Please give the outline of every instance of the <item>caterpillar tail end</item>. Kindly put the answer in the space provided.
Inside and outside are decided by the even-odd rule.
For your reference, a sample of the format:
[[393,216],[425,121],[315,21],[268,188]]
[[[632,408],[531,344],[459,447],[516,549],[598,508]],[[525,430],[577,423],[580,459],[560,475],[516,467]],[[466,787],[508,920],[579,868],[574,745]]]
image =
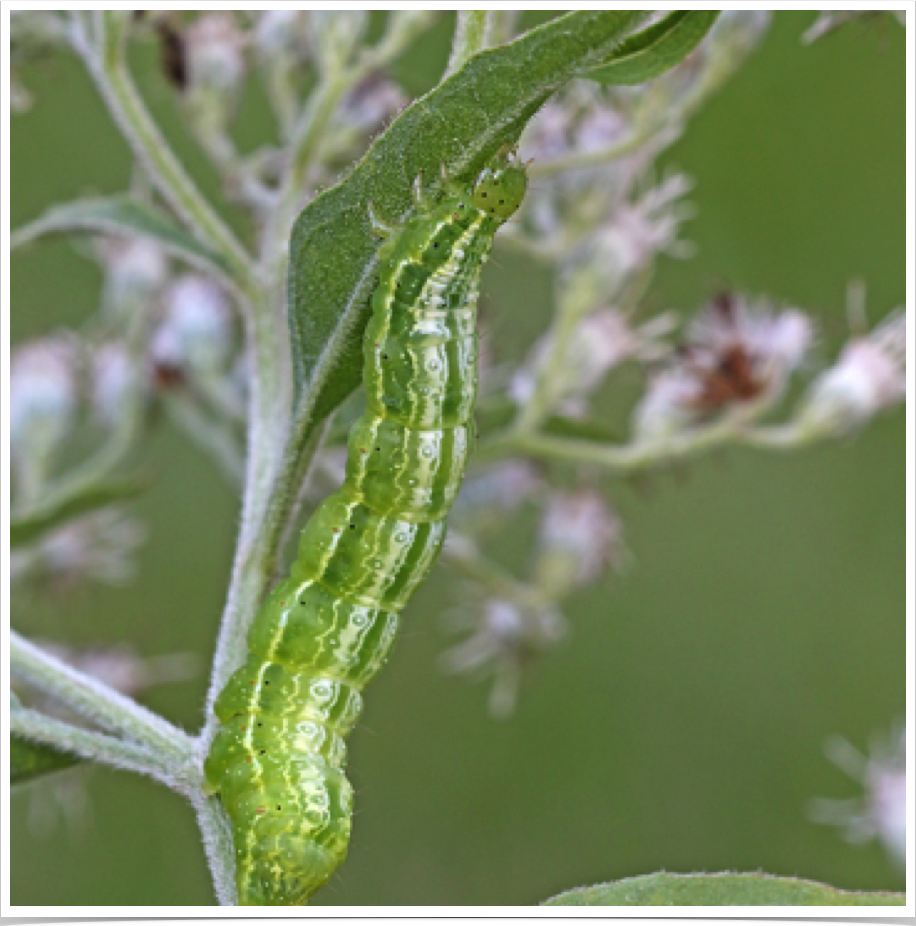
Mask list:
[[294,838],[279,841],[276,846],[266,847],[262,845],[257,848],[268,850],[237,869],[238,906],[306,906],[312,895],[325,885],[338,866],[338,862],[328,852],[318,845]]

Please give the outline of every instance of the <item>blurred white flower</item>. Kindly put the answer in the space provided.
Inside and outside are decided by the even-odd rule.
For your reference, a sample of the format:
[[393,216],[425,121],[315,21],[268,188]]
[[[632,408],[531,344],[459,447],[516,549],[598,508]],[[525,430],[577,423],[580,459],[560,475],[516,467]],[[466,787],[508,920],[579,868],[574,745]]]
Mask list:
[[677,237],[681,224],[691,214],[682,201],[691,188],[690,182],[682,174],[674,174],[644,192],[634,201],[621,203],[589,240],[578,260],[586,259],[600,273],[603,288],[609,293],[618,293],[637,274],[643,271],[663,252],[682,257],[686,252]]
[[560,598],[577,586],[591,582],[600,576],[608,566],[618,567],[623,563],[626,551],[622,541],[623,525],[601,494],[588,488],[570,492],[551,492],[546,501],[539,536],[539,549],[535,564],[535,579],[539,588],[550,598]]
[[226,295],[219,285],[208,278],[197,274],[187,274],[178,278],[166,291],[164,316],[154,332],[150,347],[151,357],[154,367],[204,375],[209,375],[223,371],[231,359],[235,344],[235,329],[232,310]]
[[725,411],[748,418],[761,414],[782,396],[791,374],[804,360],[813,340],[814,330],[810,319],[798,310],[789,309],[776,312],[765,302],[749,303],[743,297],[726,294],[713,301],[690,326],[687,342],[674,362],[651,378],[646,394],[634,410],[634,432],[640,440],[661,440],[700,420]]
[[231,12],[205,13],[187,27],[184,35],[187,55],[189,86],[190,91],[204,90],[221,94],[234,95],[244,79],[246,70],[244,55],[246,39]]
[[103,302],[107,309],[115,313],[122,311],[135,312],[137,303],[150,299],[166,283],[169,273],[169,261],[163,249],[149,239],[137,237],[131,238],[109,238],[98,240],[97,247],[105,274]]
[[280,10],[266,10],[259,13],[255,34],[255,43],[260,56],[267,61],[277,55],[289,54],[296,58],[304,58],[307,52],[308,16],[304,10],[284,9]]
[[[676,325],[675,317],[670,314],[660,315],[636,327],[624,313],[614,309],[603,309],[588,315],[577,326],[571,339],[561,374],[552,373],[551,389],[558,408],[568,415],[582,417],[587,411],[586,400],[601,384],[612,369],[626,361],[647,362],[664,358],[669,349],[664,339]],[[537,342],[526,361],[517,371],[509,387],[509,395],[519,405],[524,405],[531,399],[538,379],[543,373],[545,361],[551,354],[552,341],[549,334]]]
[[49,337],[20,346],[13,350],[10,362],[9,381],[9,430],[11,449],[11,460],[20,488],[41,482],[55,452],[74,426],[78,409],[77,360],[74,344],[62,338]]
[[99,421],[107,427],[114,428],[140,399],[143,385],[142,380],[125,346],[117,342],[108,342],[99,346],[93,354],[92,406],[93,412]]
[[202,144],[220,159],[232,158],[232,147],[226,136],[227,126],[235,114],[246,74],[245,46],[247,38],[240,28],[232,12],[222,11],[213,13],[204,13],[184,31],[184,45],[187,75],[184,97],[189,113],[189,124]]
[[523,609],[513,603],[491,598],[477,611],[464,610],[453,614],[451,623],[455,629],[471,631],[466,640],[442,654],[441,663],[444,670],[453,674],[468,674],[473,678],[493,677],[489,706],[492,715],[500,720],[508,717],[515,709],[521,674],[525,664],[538,652],[556,644],[566,633],[566,621],[558,610],[548,607]]
[[134,555],[145,538],[145,529],[138,521],[125,516],[115,508],[108,508],[82,516],[45,535],[35,544],[14,549],[10,556],[10,577],[13,582],[33,582],[40,586],[49,582],[62,591],[84,580],[93,580],[112,585],[122,585],[131,579],[135,572]]
[[878,413],[903,401],[906,396],[906,312],[899,311],[892,314],[869,334],[852,339],[843,350],[836,364],[818,377],[811,385],[801,404],[798,419],[800,426],[819,434],[843,434],[855,431]]
[[617,107],[613,96],[590,81],[576,81],[548,101],[526,129],[523,138],[524,156],[538,162],[548,162],[575,153],[593,152],[608,147],[625,136],[629,129],[628,119]]
[[816,799],[810,806],[810,816],[817,822],[838,826],[844,829],[847,840],[852,843],[864,843],[879,838],[892,861],[902,869],[906,859],[906,732],[902,723],[885,735],[872,737],[869,757],[862,756],[849,742],[839,737],[829,740],[826,745],[827,758],[863,786],[862,799],[844,800]]

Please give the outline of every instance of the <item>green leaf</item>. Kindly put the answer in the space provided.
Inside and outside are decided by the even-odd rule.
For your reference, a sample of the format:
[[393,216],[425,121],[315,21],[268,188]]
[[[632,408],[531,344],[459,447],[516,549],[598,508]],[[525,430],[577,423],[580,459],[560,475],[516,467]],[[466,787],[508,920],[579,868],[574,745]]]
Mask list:
[[12,516],[10,522],[10,543],[12,547],[20,547],[29,543],[57,527],[75,518],[113,503],[135,497],[150,486],[151,480],[147,477],[134,476],[124,478],[112,479],[84,486],[49,505],[44,505],[27,513]]
[[632,878],[617,882],[569,891],[545,902],[546,906],[841,906],[906,906],[905,894],[844,892],[818,883],[761,874],[736,874],[686,875],[660,874]]
[[83,233],[142,237],[156,242],[168,253],[194,266],[223,275],[227,275],[227,268],[221,257],[181,229],[170,218],[154,207],[127,196],[115,196],[106,198],[84,199],[52,207],[43,215],[14,232],[11,237],[11,250],[49,235]]
[[[10,785],[15,786],[25,784],[52,772],[71,767],[80,761],[77,757],[43,744],[33,742],[14,734],[10,734]],[[21,703],[14,693],[10,691],[10,711],[21,709]]]
[[609,58],[607,64],[588,73],[588,78],[604,84],[623,85],[637,85],[656,78],[685,59],[710,31],[721,11],[674,11],[658,23],[627,39]]
[[10,739],[10,785],[14,787],[32,782],[39,777],[74,766],[80,761],[77,757],[46,745],[32,742],[12,733]]
[[299,216],[291,235],[288,309],[297,382],[297,441],[300,448],[316,425],[359,385],[362,369],[361,337],[369,314],[368,300],[375,285],[376,255],[379,243],[370,226],[367,209],[371,200],[379,214],[391,221],[403,220],[412,210],[411,183],[422,171],[429,187],[435,191],[442,163],[456,179],[469,180],[506,145],[516,143],[526,124],[549,97],[573,77],[580,76],[604,62],[625,37],[647,20],[649,14],[639,11],[581,11],[564,15],[530,32],[514,42],[473,56],[461,69],[407,109],[373,145],[344,181],[316,198]]

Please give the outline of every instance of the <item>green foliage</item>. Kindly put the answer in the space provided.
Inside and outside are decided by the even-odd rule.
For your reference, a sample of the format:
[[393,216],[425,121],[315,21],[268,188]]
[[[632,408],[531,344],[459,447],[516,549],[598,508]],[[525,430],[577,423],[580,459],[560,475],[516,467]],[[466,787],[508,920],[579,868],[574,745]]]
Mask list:
[[302,212],[293,229],[290,246],[289,316],[299,398],[298,429],[300,443],[306,439],[313,425],[327,416],[358,385],[362,367],[361,337],[369,312],[368,299],[375,284],[377,241],[367,215],[370,201],[389,220],[403,220],[412,210],[411,183],[422,172],[430,188],[436,189],[441,164],[457,180],[470,180],[499,150],[516,142],[528,121],[554,92],[572,78],[586,74],[613,59],[622,39],[646,20],[648,14],[637,11],[572,12],[537,28],[510,44],[475,55],[456,73],[409,107],[373,145],[345,181],[318,197]]
[[680,62],[696,48],[713,26],[721,11],[674,11],[660,22],[628,39],[618,48],[607,65],[591,71],[587,76],[603,84],[634,85],[644,83],[659,76]]
[[[50,746],[33,742],[14,734],[10,734],[9,748],[10,764],[10,783],[11,787],[27,784],[50,773],[71,767],[80,761],[74,756]],[[22,709],[18,698],[10,693],[10,711]]]
[[11,733],[10,738],[10,785],[14,787],[29,783],[48,774],[71,767],[79,762],[76,757],[46,745],[31,742]]
[[226,272],[226,267],[219,255],[174,224],[171,219],[152,206],[127,196],[113,196],[104,198],[84,199],[52,207],[41,216],[16,231],[11,238],[11,248],[15,248],[49,235],[84,233],[114,235],[151,239],[172,255],[202,269],[213,271],[222,277]]
[[547,901],[546,906],[820,906],[906,906],[906,895],[889,893],[858,893],[846,892],[813,882],[760,874],[727,874],[693,875],[656,874],[567,892]]
[[12,547],[24,546],[56,528],[62,526],[78,517],[103,508],[112,503],[136,497],[150,486],[150,480],[141,476],[113,478],[77,487],[75,491],[59,499],[54,499],[55,504],[42,505],[21,515],[11,517],[9,538]]

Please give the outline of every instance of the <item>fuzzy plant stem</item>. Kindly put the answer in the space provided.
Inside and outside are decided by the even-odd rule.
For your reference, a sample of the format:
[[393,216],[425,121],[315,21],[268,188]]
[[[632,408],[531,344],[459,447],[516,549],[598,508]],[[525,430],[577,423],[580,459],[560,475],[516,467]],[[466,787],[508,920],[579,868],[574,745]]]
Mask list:
[[33,710],[22,708],[10,711],[10,732],[27,739],[63,750],[81,758],[137,773],[151,776],[175,790],[187,790],[187,782],[183,766],[164,758],[162,754],[148,747],[69,724]]
[[16,632],[10,630],[10,666],[12,675],[39,691],[50,696],[103,728],[177,763],[184,763],[193,752],[193,740],[182,731],[114,689],[70,666],[27,641]]
[[595,466],[610,472],[625,475],[675,462],[715,449],[731,445],[779,451],[796,450],[813,443],[824,436],[791,424],[783,426],[755,427],[729,419],[686,431],[665,439],[635,442],[623,445],[609,445],[581,439],[556,437],[540,433],[512,431],[496,437],[480,449],[477,462],[490,463],[508,456],[524,454],[540,458]]
[[220,906],[237,906],[237,898],[235,879],[235,853],[230,823],[217,795],[207,796],[199,789],[190,796],[195,810],[213,883],[214,891]]
[[131,78],[124,56],[125,34],[130,14],[110,10],[91,13],[81,11],[74,14],[71,32],[71,44],[80,56],[123,136],[163,197],[200,241],[221,255],[237,285],[248,293],[255,287],[251,259],[218,214],[202,195],[173,152],[149,113]]
[[490,12],[483,10],[457,11],[457,19],[455,35],[446,74],[447,77],[459,70],[474,54],[488,46],[490,35]]

